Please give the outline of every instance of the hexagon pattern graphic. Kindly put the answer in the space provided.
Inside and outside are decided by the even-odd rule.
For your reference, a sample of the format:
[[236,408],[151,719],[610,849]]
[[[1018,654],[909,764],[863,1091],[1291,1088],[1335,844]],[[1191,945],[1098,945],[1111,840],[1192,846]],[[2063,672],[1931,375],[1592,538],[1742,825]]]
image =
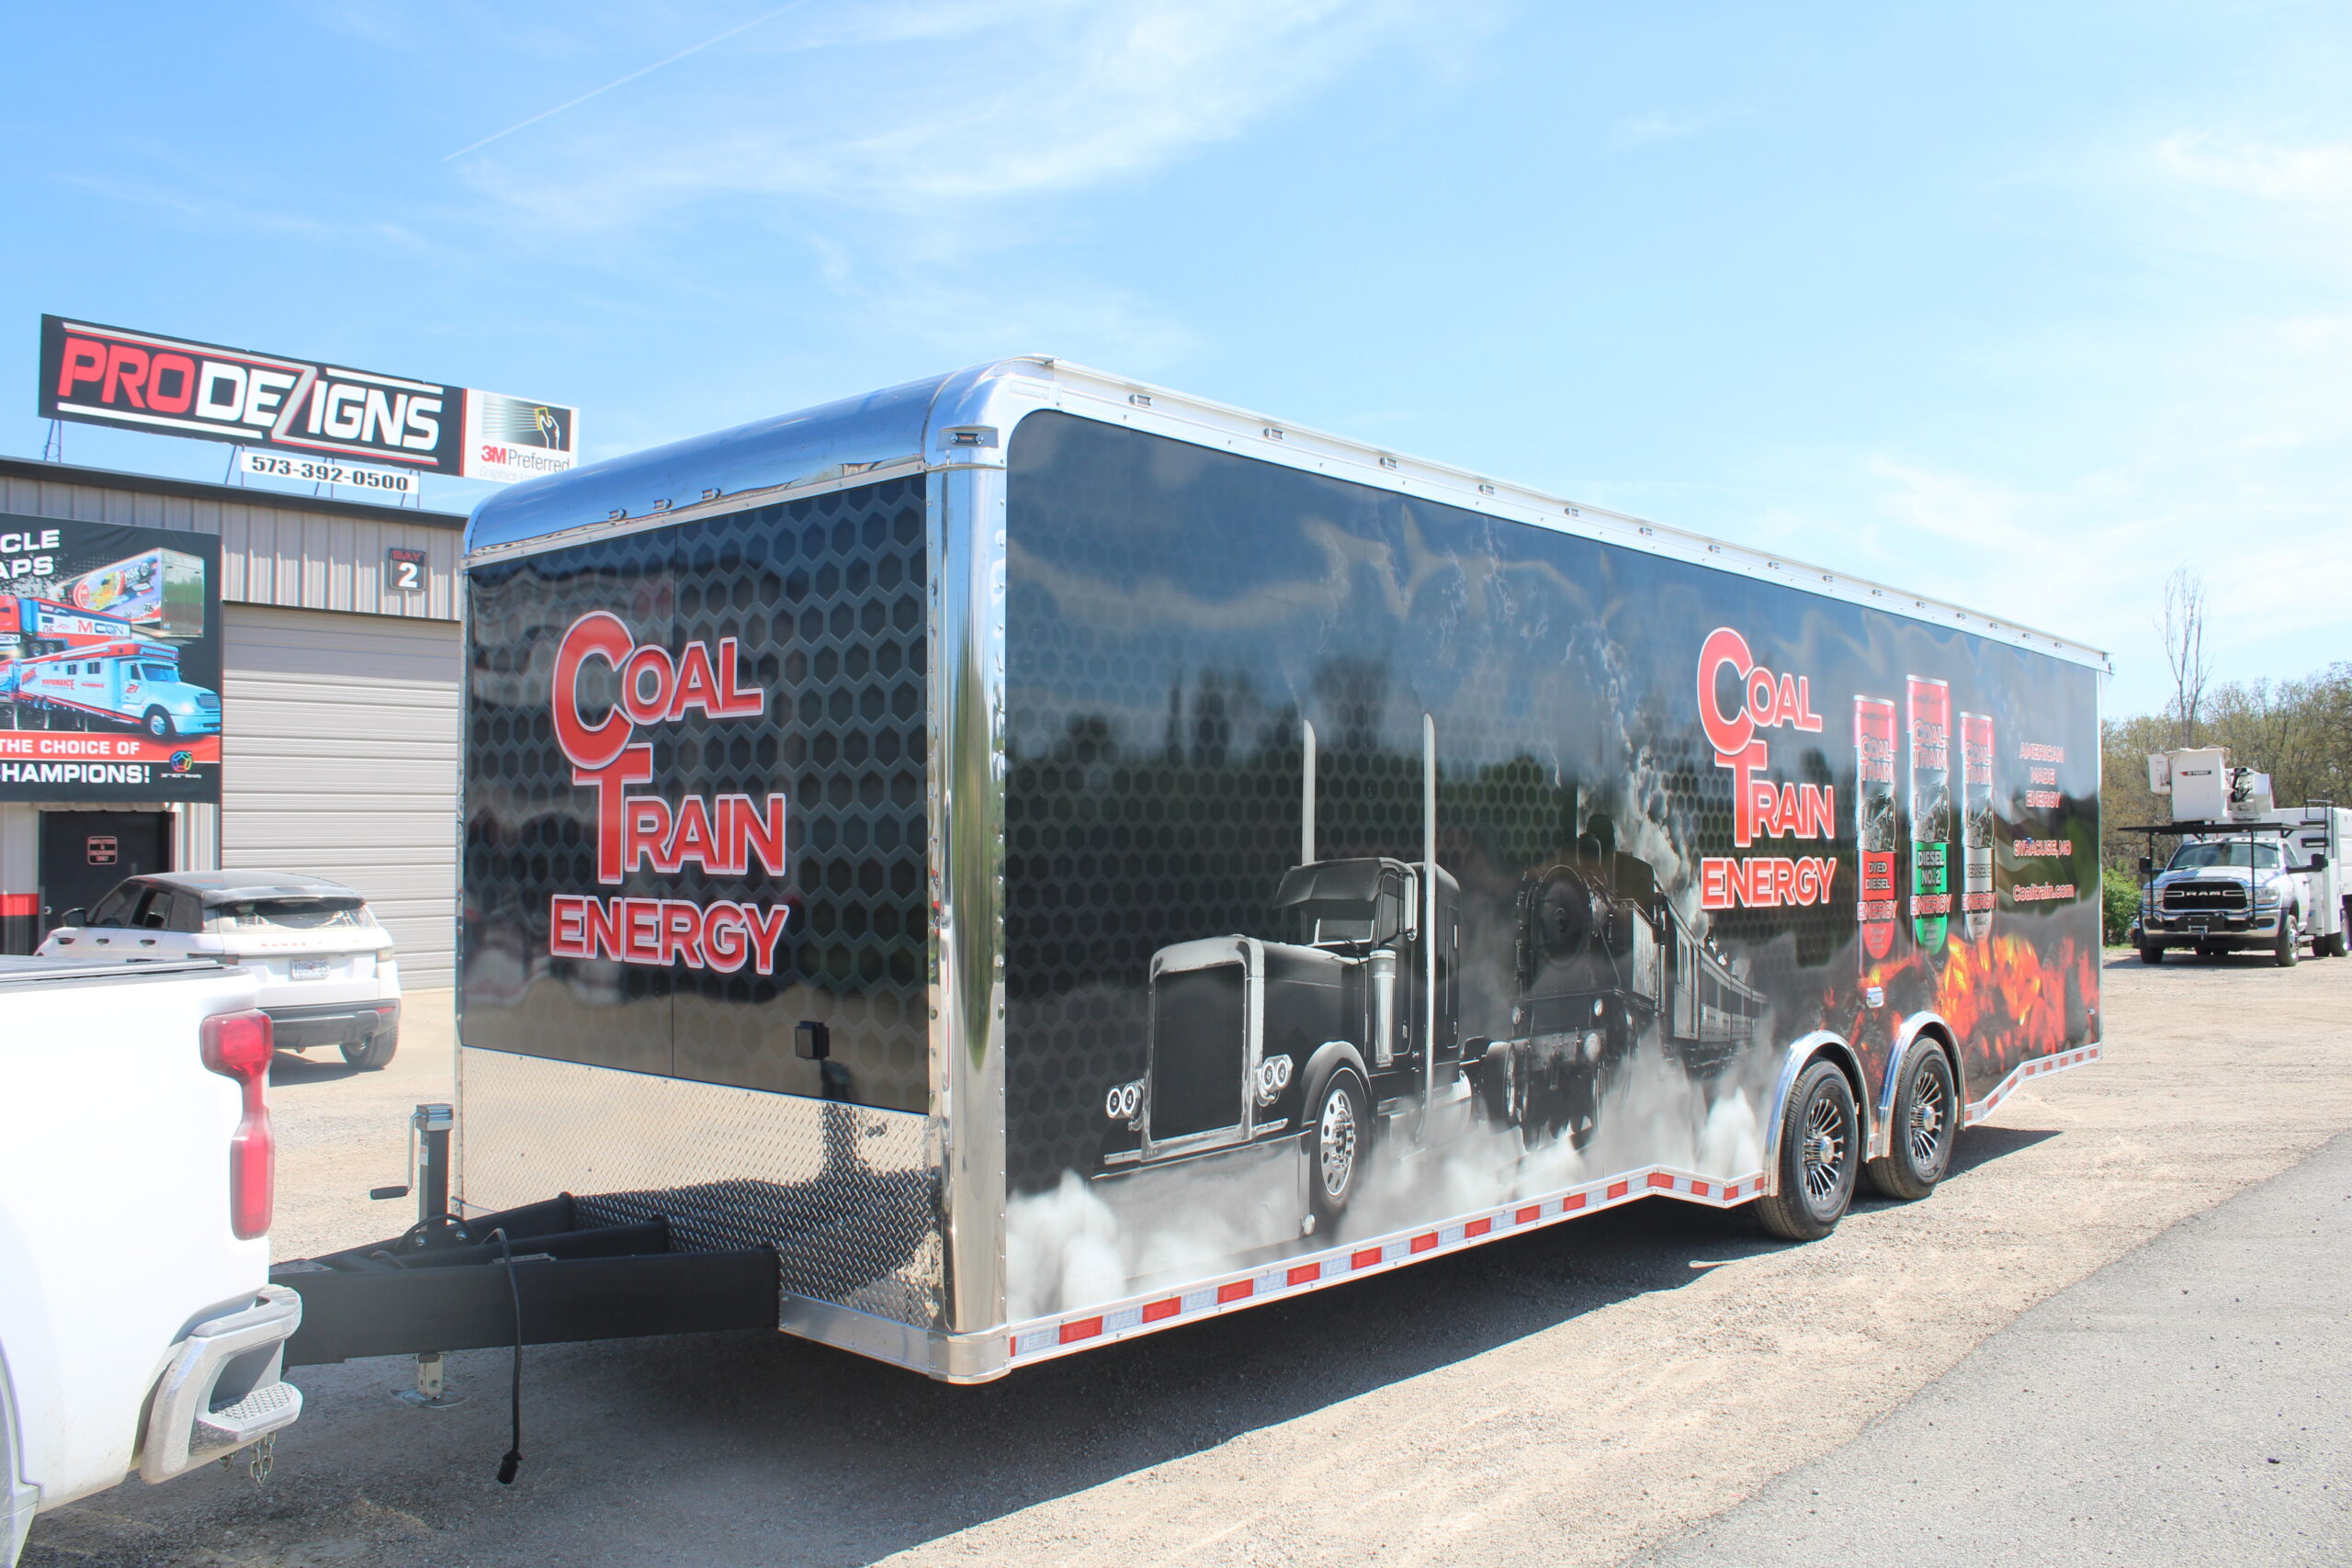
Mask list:
[[[468,1044],[915,1111],[928,1103],[923,915],[926,549],[922,481],[906,479],[625,535],[471,571],[464,987]],[[575,787],[553,733],[549,700],[554,651],[571,621],[594,609],[618,615],[639,643],[739,642],[744,674],[767,694],[759,721],[718,720],[698,712],[636,733],[654,747],[654,786],[673,795],[788,794],[789,873],[775,877],[755,862],[744,876],[633,869],[618,890],[595,883],[592,792]],[[792,917],[772,976],[548,957],[549,897],[597,893],[789,906]],[[795,1055],[794,1028],[804,1021],[826,1025],[831,1055],[820,1063]]]

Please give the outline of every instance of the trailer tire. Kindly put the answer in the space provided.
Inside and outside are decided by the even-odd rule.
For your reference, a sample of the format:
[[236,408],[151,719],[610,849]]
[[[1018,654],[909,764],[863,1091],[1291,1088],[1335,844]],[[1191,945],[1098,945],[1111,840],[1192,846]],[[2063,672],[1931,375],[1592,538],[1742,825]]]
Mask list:
[[380,1030],[357,1042],[345,1042],[340,1048],[346,1064],[361,1071],[381,1070],[392,1059],[397,1048],[398,1029],[395,1025],[390,1029]]
[[159,705],[150,707],[142,716],[141,725],[148,734],[159,739],[169,739],[175,737],[175,731],[170,716],[166,710]]
[[1791,1241],[1814,1241],[1831,1234],[1851,1202],[1860,1172],[1860,1118],[1855,1098],[1844,1073],[1834,1062],[1815,1061],[1801,1073],[1783,1105],[1778,1160],[1778,1190],[1758,1200],[1753,1206],[1755,1222],[1769,1235]]
[[2139,956],[2143,964],[2154,965],[2163,964],[2165,954],[2165,948],[2160,943],[2153,942],[2143,939],[2138,945]]
[[1905,1065],[1894,1103],[1887,1156],[1868,1161],[1864,1171],[1874,1191],[1888,1199],[1912,1202],[1928,1197],[1949,1169],[1959,1129],[1957,1088],[1949,1060],[1938,1043],[1921,1043]]
[[1312,1211],[1320,1225],[1336,1219],[1346,1208],[1363,1168],[1370,1133],[1368,1100],[1360,1078],[1351,1067],[1340,1064],[1322,1075],[1301,1103],[1306,1119],[1305,1144],[1308,1165],[1307,1179]]

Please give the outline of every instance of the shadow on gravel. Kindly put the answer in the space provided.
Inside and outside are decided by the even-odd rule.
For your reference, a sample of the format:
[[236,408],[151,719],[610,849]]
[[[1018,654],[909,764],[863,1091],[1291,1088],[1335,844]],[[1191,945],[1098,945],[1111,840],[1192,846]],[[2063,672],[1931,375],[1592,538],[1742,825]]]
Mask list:
[[1982,1124],[1966,1130],[1960,1137],[1947,1178],[1961,1176],[1983,1165],[2061,1135],[2058,1130],[2032,1130],[2002,1125]]
[[297,1087],[338,1081],[358,1075],[361,1070],[343,1061],[339,1055],[312,1058],[282,1050],[276,1054],[271,1064],[269,1082],[272,1087]]
[[506,1352],[482,1350],[451,1358],[452,1385],[472,1398],[452,1412],[417,1412],[388,1397],[409,1379],[408,1363],[390,1359],[301,1371],[310,1410],[278,1447],[278,1473],[266,1493],[229,1477],[95,1497],[36,1529],[28,1564],[213,1563],[221,1551],[271,1564],[359,1551],[371,1565],[522,1562],[858,1565],[1027,1506],[1139,1472],[1443,1367],[1627,1298],[1683,1286],[1722,1262],[1775,1248],[1741,1216],[1656,1200],[1462,1255],[1028,1369],[990,1385],[956,1388],[804,1341],[759,1333],[531,1349],[525,1371],[523,1483],[508,1490],[490,1480],[505,1438]]

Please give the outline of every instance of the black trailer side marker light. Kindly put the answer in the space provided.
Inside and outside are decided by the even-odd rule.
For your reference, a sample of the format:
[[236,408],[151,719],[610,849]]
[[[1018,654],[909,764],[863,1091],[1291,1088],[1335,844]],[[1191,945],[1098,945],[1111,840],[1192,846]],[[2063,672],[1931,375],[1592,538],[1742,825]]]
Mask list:
[[800,1060],[825,1061],[830,1055],[830,1035],[827,1024],[815,1021],[803,1021],[796,1024],[794,1032],[796,1055]]
[[1136,407],[1148,409],[1152,406],[1152,399],[1148,395],[1137,392],[1129,394],[1129,400],[1131,404]]

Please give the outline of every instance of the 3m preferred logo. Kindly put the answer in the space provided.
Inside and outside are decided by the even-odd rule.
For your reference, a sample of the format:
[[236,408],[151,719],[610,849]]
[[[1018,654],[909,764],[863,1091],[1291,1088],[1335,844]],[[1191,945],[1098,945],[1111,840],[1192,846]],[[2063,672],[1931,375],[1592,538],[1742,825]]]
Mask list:
[[567,407],[475,390],[468,396],[463,470],[465,477],[510,482],[569,469],[576,462],[577,411]]

